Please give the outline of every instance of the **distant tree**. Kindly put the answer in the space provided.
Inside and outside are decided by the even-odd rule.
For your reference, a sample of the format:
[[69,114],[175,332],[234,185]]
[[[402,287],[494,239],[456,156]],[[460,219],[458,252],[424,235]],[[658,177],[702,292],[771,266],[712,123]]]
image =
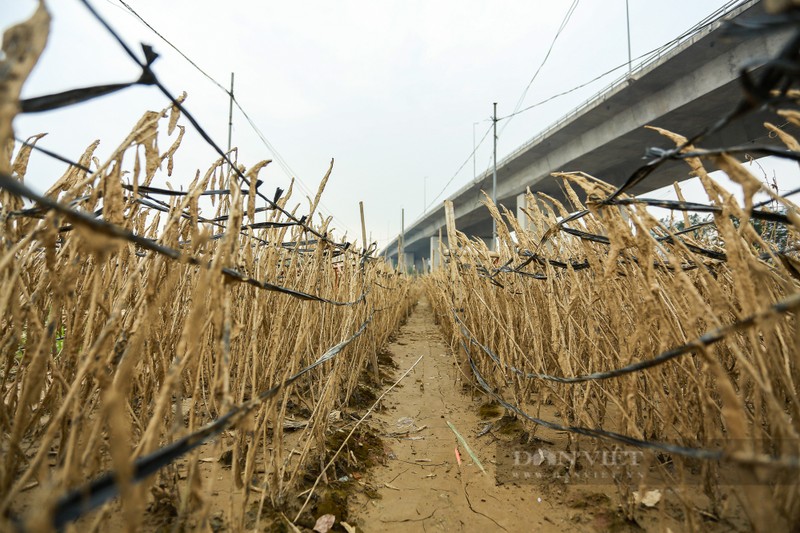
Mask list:
[[688,215],[689,225],[688,227],[682,217],[678,220],[664,218],[660,220],[661,224],[672,233],[680,233],[697,226],[697,228],[684,234],[691,239],[700,243],[717,246],[721,244],[716,228],[713,223],[713,215],[709,214],[703,217],[696,213],[691,213]]
[[[772,247],[778,250],[785,250],[789,243],[790,234],[788,225],[783,223],[766,221],[759,219],[750,219],[750,223],[765,242]],[[781,214],[786,214],[787,210],[783,205],[772,211]]]
[[[711,222],[711,224],[699,227],[686,235],[694,240],[711,245],[721,246],[722,244],[715,226],[713,224],[713,215],[707,215],[703,217],[696,213],[691,213],[688,217],[691,226],[686,226],[683,218],[677,221],[664,218],[660,220],[663,226],[675,234],[690,228]],[[772,249],[782,251],[790,245],[791,233],[787,224],[752,218],[748,221],[758,234]],[[785,214],[787,209],[783,206],[779,206],[772,211],[781,214]],[[739,228],[741,221],[734,216],[732,220],[735,227]]]

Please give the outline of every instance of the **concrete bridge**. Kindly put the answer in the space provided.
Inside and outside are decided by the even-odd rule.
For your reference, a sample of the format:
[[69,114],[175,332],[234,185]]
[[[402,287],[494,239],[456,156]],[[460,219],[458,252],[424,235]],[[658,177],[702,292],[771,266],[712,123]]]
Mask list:
[[[552,172],[581,170],[616,185],[621,185],[630,174],[643,163],[644,150],[649,146],[669,146],[669,141],[643,126],[654,125],[689,136],[718,120],[733,108],[743,95],[738,79],[741,66],[776,55],[787,39],[789,30],[755,36],[732,36],[724,34],[724,20],[743,20],[764,14],[760,0],[746,2],[690,37],[642,65],[520,147],[497,165],[497,201],[510,210],[517,210],[518,218],[522,221],[520,208],[525,207],[525,188],[545,193],[561,201],[565,199]],[[492,174],[489,170],[448,198],[453,201],[457,228],[470,236],[491,240],[492,224],[488,211],[481,203],[483,190],[491,195]],[[426,213],[406,228],[404,241],[405,265],[414,264],[418,270],[438,251],[438,232],[445,233],[444,208],[440,205]],[[702,146],[711,147],[775,142],[765,136],[764,121],[775,121],[774,115],[760,112],[737,121],[703,141]],[[687,178],[687,167],[679,162],[664,165],[630,193],[639,195]],[[383,252],[396,265],[398,256],[398,235]]]

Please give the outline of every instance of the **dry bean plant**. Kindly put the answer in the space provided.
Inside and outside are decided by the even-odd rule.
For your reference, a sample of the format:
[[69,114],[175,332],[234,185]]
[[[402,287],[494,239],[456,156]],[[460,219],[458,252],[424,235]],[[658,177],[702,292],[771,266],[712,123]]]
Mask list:
[[[0,513],[3,530],[26,524],[30,530],[60,528],[81,514],[81,505],[103,490],[88,489],[65,500],[66,493],[112,470],[110,490],[118,486],[124,523],[131,531],[139,527],[146,504],[166,500],[182,520],[192,509],[194,524],[208,524],[206,500],[218,475],[227,475],[241,494],[232,503],[227,527],[242,529],[252,505],[280,508],[296,490],[308,466],[326,462],[326,430],[368,371],[373,376],[379,350],[409,308],[409,283],[364,250],[332,243],[327,233],[330,218],[312,224],[328,175],[302,218],[288,210],[292,189],[259,207],[256,187],[267,160],[235,172],[221,159],[195,178],[183,194],[151,187],[156,175],[170,174],[184,134],[179,107],[173,104],[160,112],[147,112],[108,158],[99,160],[95,142],[38,201],[26,204],[21,197],[37,198],[24,188],[30,154],[39,136],[14,148],[11,126],[20,86],[39,54],[7,57],[19,76],[7,77],[2,88],[2,174],[0,244]],[[215,457],[227,450],[232,468],[204,478],[198,444],[207,440],[218,444],[204,452]],[[80,528],[107,529],[109,516],[120,510],[111,504]],[[181,467],[163,455],[183,446]],[[170,148],[161,152],[157,140],[167,138]]]
[[[491,254],[481,240],[470,241],[450,223],[446,264],[431,275],[426,288],[455,349],[465,355],[465,373],[471,373],[483,391],[531,427],[531,441],[543,433],[554,440],[547,428],[569,432],[565,449],[615,450],[621,446],[652,451],[651,476],[632,484],[625,475],[616,480],[622,505],[633,514],[631,491],[649,483],[666,482],[683,505],[688,529],[702,529],[702,519],[690,489],[704,492],[709,502],[703,516],[721,519],[732,494],[756,529],[786,530],[800,521],[800,486],[797,482],[800,451],[800,332],[796,314],[800,305],[799,212],[795,204],[776,195],[732,156],[721,154],[707,158],[744,189],[744,206],[710,177],[700,157],[685,160],[707,193],[713,217],[693,225],[687,214],[680,229],[651,215],[646,202],[622,196],[609,205],[602,202],[615,188],[583,173],[558,174],[571,204],[566,206],[545,194],[528,195],[527,221],[521,221],[504,208],[501,214],[488,198],[485,203],[498,224],[499,252]],[[770,194],[769,206],[752,205],[755,192]],[[797,150],[797,141],[770,124],[791,150]],[[680,147],[686,139],[661,130]],[[783,113],[790,122],[798,124],[796,113]],[[585,216],[566,218],[585,209]]]

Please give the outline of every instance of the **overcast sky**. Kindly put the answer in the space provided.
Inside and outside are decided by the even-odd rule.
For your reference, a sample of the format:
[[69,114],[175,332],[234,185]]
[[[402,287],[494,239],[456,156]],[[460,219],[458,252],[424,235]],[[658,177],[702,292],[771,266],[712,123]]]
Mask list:
[[[335,216],[334,226],[352,240],[361,236],[357,202],[364,200],[368,232],[382,246],[400,231],[400,208],[405,208],[407,226],[419,217],[473,150],[473,131],[479,140],[490,126],[492,102],[498,102],[498,115],[511,113],[541,62],[570,6],[570,1],[365,1],[292,1],[128,0],[133,9],[216,80],[227,87],[231,72],[236,72],[235,96],[291,169],[287,170],[274,163],[261,173],[268,194],[288,183],[287,173],[295,174],[307,191],[315,191],[332,158],[336,160],[321,211]],[[584,0],[579,3],[540,74],[525,95],[522,108],[586,82],[616,67],[623,67],[583,89],[502,123],[497,155],[500,159],[624,73],[628,57],[625,0]],[[77,0],[47,1],[53,17],[49,44],[22,94],[28,97],[94,84],[120,82],[138,78],[137,68]],[[164,108],[168,103],[155,87],[138,87],[64,110],[18,117],[14,124],[19,138],[48,131],[40,145],[76,159],[94,139],[101,139],[100,156],[107,155],[126,135],[144,111]],[[228,96],[128,12],[117,0],[95,0],[91,2],[130,44],[149,43],[161,55],[153,69],[170,91],[188,91],[187,106],[222,147],[227,143]],[[669,41],[725,3],[721,0],[629,0],[631,50],[634,58]],[[193,134],[178,153],[175,173],[169,180],[174,187],[186,186],[199,168],[203,172],[217,157]],[[233,144],[240,148],[240,162],[248,165],[274,157],[238,112],[234,113]],[[63,172],[63,165],[35,155],[26,181],[42,190]],[[0,25],[4,28],[27,17],[37,5],[33,0],[0,0]],[[474,178],[470,159],[436,203]],[[478,174],[487,170],[491,160],[490,136],[475,157]]]

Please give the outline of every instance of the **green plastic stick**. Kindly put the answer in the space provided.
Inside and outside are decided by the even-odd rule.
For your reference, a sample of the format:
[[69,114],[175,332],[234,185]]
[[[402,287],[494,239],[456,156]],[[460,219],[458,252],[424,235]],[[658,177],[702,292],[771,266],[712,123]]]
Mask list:
[[457,430],[451,422],[447,420],[447,424],[454,433],[460,442],[464,447],[474,462],[480,468],[483,473],[488,475],[482,464],[476,455],[470,447],[467,442]]

